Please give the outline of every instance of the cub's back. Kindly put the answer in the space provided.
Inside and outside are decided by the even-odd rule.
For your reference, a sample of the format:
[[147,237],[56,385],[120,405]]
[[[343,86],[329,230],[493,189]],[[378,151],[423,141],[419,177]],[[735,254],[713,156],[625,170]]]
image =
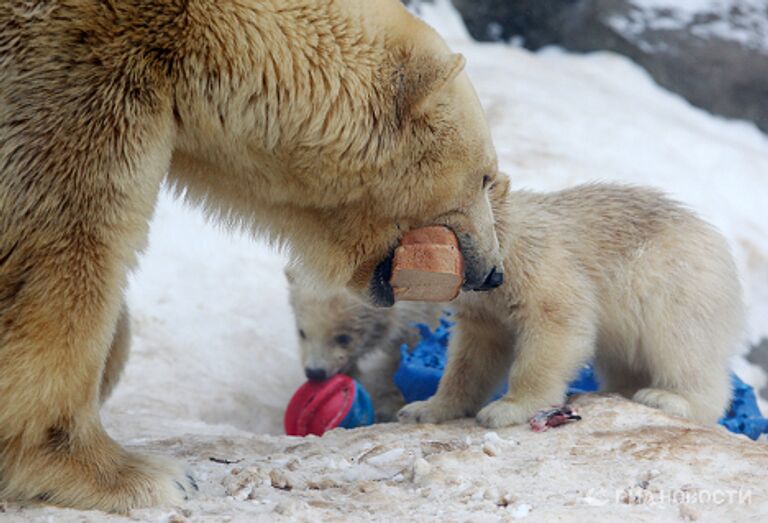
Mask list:
[[[524,262],[535,272],[548,272],[557,275],[575,271],[590,278],[605,302],[622,295],[642,299],[664,289],[688,289],[693,286],[718,288],[730,286],[738,279],[726,240],[714,228],[681,204],[650,188],[612,184],[589,184],[551,193],[513,192],[509,194],[507,211],[498,217],[506,233],[507,248],[514,262]],[[547,264],[557,264],[556,270],[548,270]]]
[[558,230],[563,240],[575,250],[599,258],[614,256],[634,256],[649,243],[670,231],[692,228],[710,228],[691,212],[659,191],[649,188],[608,184],[588,184],[543,196],[543,200],[552,215],[554,229]]

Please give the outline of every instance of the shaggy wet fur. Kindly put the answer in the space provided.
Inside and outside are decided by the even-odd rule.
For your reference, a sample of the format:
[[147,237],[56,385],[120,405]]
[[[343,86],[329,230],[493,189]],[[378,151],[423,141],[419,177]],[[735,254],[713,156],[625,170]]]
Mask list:
[[463,70],[463,58],[451,53],[436,33],[407,12],[397,0],[237,0],[104,0],[7,1],[0,6],[0,500],[39,500],[72,507],[123,511],[148,505],[180,503],[196,486],[179,465],[125,451],[103,431],[97,410],[116,383],[128,353],[129,319],[123,296],[127,274],[145,244],[149,222],[165,173],[177,191],[227,223],[243,225],[289,247],[295,258],[325,284],[350,285],[365,297],[374,268],[385,259],[405,229],[426,224],[447,224],[468,239],[463,248],[476,255],[478,275],[501,263],[491,215],[482,194],[482,177],[496,168],[495,155],[479,103]]

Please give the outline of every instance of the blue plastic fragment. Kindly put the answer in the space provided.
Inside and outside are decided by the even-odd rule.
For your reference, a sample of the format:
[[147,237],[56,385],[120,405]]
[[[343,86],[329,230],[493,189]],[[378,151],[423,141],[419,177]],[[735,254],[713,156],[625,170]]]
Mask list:
[[366,426],[373,424],[375,420],[374,409],[370,395],[364,387],[359,381],[355,381],[355,396],[349,411],[342,421],[337,426],[347,428],[352,428]]
[[[406,402],[426,400],[435,393],[444,370],[447,357],[447,349],[452,323],[444,317],[433,333],[427,325],[418,324],[422,339],[412,350],[406,345],[401,346],[401,362],[394,379],[402,393]],[[732,373],[732,383],[733,393],[730,407],[718,422],[732,432],[745,435],[756,441],[762,434],[768,434],[768,419],[762,416],[759,410],[753,388]],[[592,366],[586,364],[577,378],[569,384],[568,394],[598,391],[599,385]],[[507,389],[504,383],[491,397],[489,401],[502,396]]]
[[428,399],[434,394],[444,370],[446,361],[446,350],[450,334],[450,328],[454,324],[444,317],[434,332],[425,324],[417,324],[421,335],[421,341],[411,350],[406,343],[401,346],[401,359],[400,364],[394,376],[394,380],[404,397],[406,403]]
[[744,434],[755,441],[763,434],[768,434],[768,420],[761,415],[753,388],[745,383],[736,375],[732,373],[732,388],[733,392],[731,404],[724,417],[720,419],[719,423],[724,426],[730,431],[736,433]]

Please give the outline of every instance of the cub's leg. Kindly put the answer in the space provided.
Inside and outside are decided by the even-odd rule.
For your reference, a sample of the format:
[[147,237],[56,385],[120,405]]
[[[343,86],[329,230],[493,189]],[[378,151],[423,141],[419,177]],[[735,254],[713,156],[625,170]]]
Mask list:
[[126,304],[124,302],[117,321],[116,328],[108,354],[102,378],[100,390],[100,403],[104,403],[107,400],[117,384],[127,361],[130,349],[130,341],[131,337],[130,326],[130,315]]
[[23,243],[5,259],[0,271],[0,290],[12,289],[12,294],[5,293],[0,313],[0,354],[0,500],[39,500],[72,507],[124,512],[135,507],[182,502],[195,488],[193,481],[173,462],[127,452],[109,437],[102,427],[98,416],[103,376],[111,343],[116,350],[106,389],[112,386],[124,354],[125,317],[115,345],[113,341],[121,306],[121,291],[125,270],[123,251],[109,244],[70,236],[61,237],[51,250],[37,246],[27,250]]
[[[404,404],[404,399],[399,389],[394,382],[394,375],[399,365],[400,360],[399,347],[387,346],[377,350],[375,349],[358,363],[349,375],[361,382],[369,393],[374,407],[377,422],[386,422],[395,421],[397,412]],[[385,340],[385,344],[391,343],[391,340]]]
[[681,323],[665,327],[661,322],[654,333],[650,333],[643,342],[647,372],[650,377],[650,384],[636,392],[632,399],[648,406],[660,409],[670,414],[713,425],[724,414],[731,392],[728,364],[728,355],[724,348],[736,347],[736,339],[725,340],[715,333],[706,334],[705,327],[694,327],[685,333]]
[[404,405],[404,400],[400,391],[394,382],[394,376],[399,364],[399,354],[389,353],[379,350],[358,364],[349,375],[361,382],[370,395],[374,408],[377,422],[389,422],[395,420],[397,411]]
[[486,427],[495,428],[526,422],[537,410],[563,402],[568,383],[575,375],[594,350],[595,336],[595,325],[591,318],[583,316],[579,317],[575,311],[566,312],[562,310],[554,313],[538,314],[523,322],[515,345],[514,358],[509,376],[509,389],[506,395],[483,408],[477,415],[477,422]]
[[[703,423],[715,423],[725,410],[730,396],[729,360],[741,342],[745,318],[738,276],[726,241],[709,227],[689,216],[687,223],[681,223],[658,239],[659,247],[648,251],[654,253],[648,269],[637,273],[636,287],[644,290],[642,329],[640,336],[641,360],[650,379],[647,387],[638,391],[633,398],[638,402]],[[658,274],[664,274],[664,280],[660,284]]]
[[[618,342],[611,346],[611,353],[606,354],[607,350],[603,351],[599,349],[595,357],[594,364],[600,387],[601,392],[618,394],[628,399],[632,399],[636,392],[650,384],[650,379],[641,369],[631,368],[628,355],[632,353],[630,349]],[[621,350],[623,359],[617,353],[617,348]]]
[[403,407],[398,414],[398,419],[402,422],[433,423],[474,415],[500,382],[509,367],[514,343],[514,334],[497,321],[467,316],[457,311],[456,317],[457,322],[450,344],[446,369],[435,395],[427,401],[414,402]]
[[377,381],[381,385],[377,392],[379,399],[376,408],[377,421],[384,422],[397,421],[397,412],[404,406],[405,402],[401,392],[394,381],[394,376],[399,366],[400,360],[400,348],[396,347],[397,350],[385,352],[384,362],[379,371],[376,373]]

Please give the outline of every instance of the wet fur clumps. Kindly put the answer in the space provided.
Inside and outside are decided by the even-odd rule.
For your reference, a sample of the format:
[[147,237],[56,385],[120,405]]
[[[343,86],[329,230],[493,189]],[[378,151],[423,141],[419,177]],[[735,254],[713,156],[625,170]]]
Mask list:
[[126,451],[103,430],[98,411],[118,382],[130,350],[130,317],[124,298],[127,278],[147,240],[148,226],[162,183],[224,225],[245,228],[283,247],[323,285],[349,286],[363,301],[388,303],[390,296],[370,293],[374,268],[388,256],[404,230],[445,220],[455,229],[471,235],[479,247],[478,265],[489,268],[501,262],[490,211],[480,181],[484,173],[496,170],[496,157],[482,109],[463,69],[463,57],[452,52],[436,32],[406,10],[398,0],[382,0],[366,6],[355,0],[283,2],[179,1],[8,0],[0,3],[0,396],[0,499],[11,501],[41,500],[62,506],[120,512],[147,506],[179,504],[196,490],[183,465]]

